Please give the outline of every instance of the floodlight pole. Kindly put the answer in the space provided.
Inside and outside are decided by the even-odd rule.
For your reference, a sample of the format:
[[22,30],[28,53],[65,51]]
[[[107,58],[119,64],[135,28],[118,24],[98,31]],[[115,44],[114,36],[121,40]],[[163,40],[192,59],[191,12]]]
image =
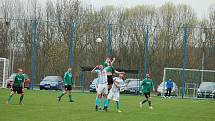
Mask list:
[[110,24],[108,24],[108,44],[107,42],[108,46],[108,56],[111,56],[111,37],[112,25]]
[[76,24],[75,20],[72,20],[71,26],[70,39],[70,52],[69,57],[70,55],[69,60],[69,66],[71,67],[72,66],[73,58],[73,49],[74,37],[76,28],[74,27],[76,27],[75,24]]
[[186,69],[187,59],[187,27],[184,27],[184,59],[183,66],[182,79],[182,99],[184,96],[184,90],[185,76],[185,70],[183,69]]
[[[204,70],[204,66],[205,56],[205,41],[206,37],[204,32],[202,35],[203,47],[202,61],[202,69],[203,71]],[[201,82],[203,82],[204,78],[204,72],[202,71],[201,74]]]
[[33,25],[33,42],[32,55],[32,80],[31,87],[32,91],[34,87],[35,75],[35,56],[36,42],[36,30],[37,26],[36,23],[37,25],[36,21],[36,17],[35,17]]
[[147,64],[148,58],[147,60],[148,48],[148,37],[149,31],[148,30],[148,26],[146,26],[146,32],[145,30],[146,34],[146,36],[145,40],[146,38],[145,47],[144,61],[144,76],[143,74],[144,78],[146,78]]

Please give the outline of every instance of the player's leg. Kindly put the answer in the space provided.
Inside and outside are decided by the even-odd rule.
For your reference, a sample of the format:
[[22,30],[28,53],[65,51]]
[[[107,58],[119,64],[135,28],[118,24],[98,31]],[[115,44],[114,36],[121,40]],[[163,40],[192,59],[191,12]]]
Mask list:
[[62,97],[66,94],[67,94],[67,88],[69,87],[65,86],[65,89],[60,96],[57,97],[57,98],[60,103]]
[[100,83],[98,86],[96,98],[96,107],[95,108],[97,112],[100,105],[100,101],[102,96],[101,97],[102,92],[101,94],[102,90],[100,89],[102,89]]
[[147,102],[149,97],[148,93],[144,93],[144,99],[141,103],[140,101],[140,106],[142,109],[143,104]]
[[74,102],[73,98],[72,100],[72,94],[71,96],[72,91],[71,93],[72,87],[73,86],[69,85],[68,90],[69,100],[70,102]]
[[172,88],[169,88],[169,97],[171,97],[171,94]]
[[107,77],[108,81],[108,93],[112,87],[113,81],[113,76],[112,75],[108,75]]
[[107,97],[108,101],[107,103],[107,107],[108,109],[110,104],[110,100],[111,100],[113,95],[112,91],[110,91]]
[[108,93],[108,88],[106,84],[104,85],[103,86],[104,101],[104,109],[107,113],[108,107],[108,101],[107,97]]
[[167,88],[167,92],[166,97],[170,96],[169,95],[169,88]]
[[151,99],[150,93],[147,95],[149,96],[148,99],[149,109],[153,109]]
[[6,103],[7,104],[9,104],[11,102],[12,98],[15,93],[15,90],[13,89],[10,94]]
[[19,103],[21,106],[24,96],[24,89],[20,88],[19,87],[19,91],[16,92],[19,94],[20,94],[20,98]]
[[116,92],[113,97],[113,99],[116,103],[116,108],[118,112],[122,112],[120,109],[119,97],[120,93],[119,95],[120,92]]
[[69,93],[69,100],[70,102],[74,102],[74,100],[72,98],[71,94],[71,90],[67,93]]

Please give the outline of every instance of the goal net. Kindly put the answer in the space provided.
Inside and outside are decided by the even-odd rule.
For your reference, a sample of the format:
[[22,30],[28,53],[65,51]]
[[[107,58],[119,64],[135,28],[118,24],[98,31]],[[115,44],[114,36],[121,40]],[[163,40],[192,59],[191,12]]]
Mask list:
[[6,79],[8,79],[9,73],[9,60],[5,58],[0,58],[0,88],[6,88]]
[[[170,77],[176,85],[176,92],[178,96],[187,97],[197,97],[197,91],[199,86],[201,82],[215,82],[215,70],[208,70],[192,69],[174,68],[164,68],[163,78],[163,82],[167,81]],[[162,94],[164,97],[166,90],[165,83],[163,83],[163,94]]]

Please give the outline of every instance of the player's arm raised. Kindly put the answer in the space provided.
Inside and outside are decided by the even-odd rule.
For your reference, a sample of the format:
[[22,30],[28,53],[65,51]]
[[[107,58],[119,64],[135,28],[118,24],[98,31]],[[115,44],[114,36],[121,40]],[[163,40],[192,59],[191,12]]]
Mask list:
[[96,72],[95,70],[98,68],[98,64],[96,67],[95,66],[91,72],[93,73],[97,73]]
[[114,63],[116,59],[115,56],[111,62],[111,65],[113,65],[113,63]]

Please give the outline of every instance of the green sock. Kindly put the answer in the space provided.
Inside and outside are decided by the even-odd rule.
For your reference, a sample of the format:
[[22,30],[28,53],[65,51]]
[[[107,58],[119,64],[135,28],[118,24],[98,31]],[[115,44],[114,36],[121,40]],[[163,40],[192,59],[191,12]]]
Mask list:
[[12,96],[11,94],[8,98],[8,102],[10,102],[12,98]]
[[72,97],[70,93],[69,96],[70,101],[72,101]]
[[24,95],[21,95],[20,98],[20,102],[18,103],[22,103],[22,101],[24,97]]
[[146,100],[145,100],[141,102],[143,103],[141,104],[143,104],[148,101]]
[[66,94],[62,93],[58,98],[60,98]]
[[150,107],[151,105],[151,101],[148,101],[149,105]]
[[116,101],[116,107],[118,111],[120,107],[119,101]]

